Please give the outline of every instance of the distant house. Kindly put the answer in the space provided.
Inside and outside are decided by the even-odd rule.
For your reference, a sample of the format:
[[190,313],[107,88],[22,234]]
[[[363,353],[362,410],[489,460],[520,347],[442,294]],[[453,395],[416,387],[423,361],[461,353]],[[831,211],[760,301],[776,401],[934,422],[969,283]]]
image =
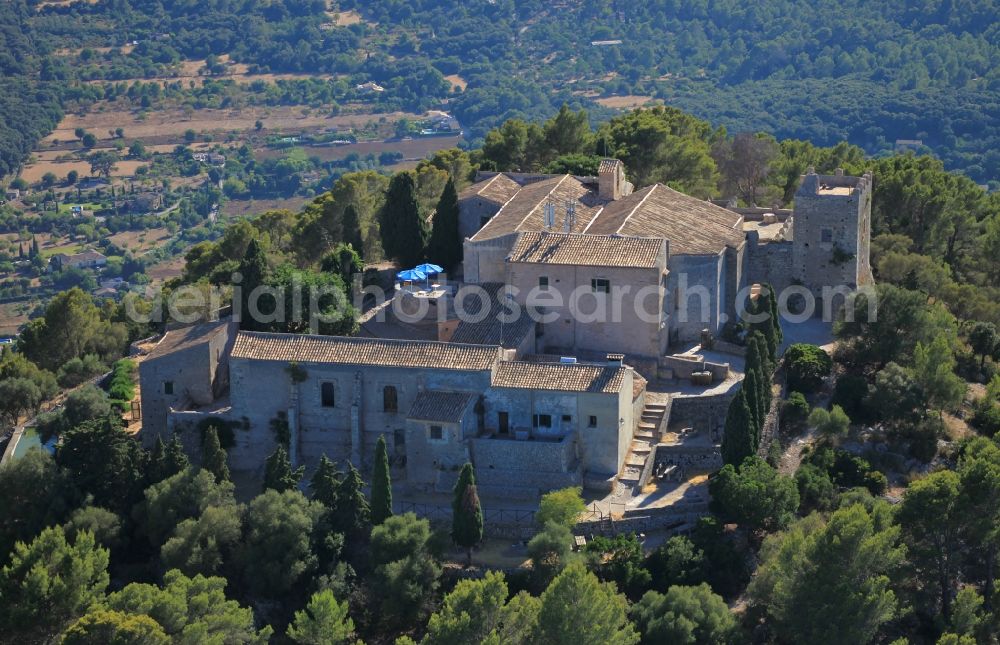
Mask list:
[[5,192],[5,196],[6,200],[11,201],[16,200],[20,198],[20,190],[11,188],[7,188]]
[[163,204],[163,198],[161,193],[142,193],[132,198],[128,203],[128,207],[130,211],[139,212],[152,212],[161,208]]
[[383,87],[372,81],[367,82],[356,86],[356,90],[363,93],[380,93],[386,91]]
[[77,187],[80,189],[89,189],[108,184],[108,181],[102,177],[86,177],[77,182]]
[[226,156],[218,153],[208,153],[207,160],[210,165],[217,167],[224,167],[226,162]]
[[592,41],[591,44],[593,46],[611,46],[618,45],[622,44],[622,40],[615,39],[613,40],[602,40]]
[[57,254],[52,257],[50,261],[54,269],[59,271],[71,268],[98,268],[107,265],[107,257],[96,251],[90,250],[75,254]]
[[208,160],[208,153],[200,152],[201,153],[195,152],[197,153],[193,153],[192,158],[196,161],[200,163],[206,163]]

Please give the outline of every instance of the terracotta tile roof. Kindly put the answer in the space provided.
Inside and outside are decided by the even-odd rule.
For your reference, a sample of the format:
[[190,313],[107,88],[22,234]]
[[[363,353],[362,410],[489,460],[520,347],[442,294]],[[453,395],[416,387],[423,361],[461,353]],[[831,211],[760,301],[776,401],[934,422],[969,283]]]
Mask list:
[[625,371],[629,368],[598,365],[547,363],[536,363],[517,361],[500,361],[492,373],[491,387],[574,392],[605,393],[619,393],[622,387]]
[[609,267],[653,268],[661,264],[660,259],[664,257],[662,240],[644,237],[626,237],[620,236],[525,232],[519,234],[509,256],[509,261],[515,263],[578,265]]
[[743,241],[742,216],[719,206],[681,193],[661,184],[655,184],[609,204],[595,219],[586,230],[586,234],[601,235],[614,234],[668,239],[670,255],[685,254],[717,254],[727,246],[737,246]]
[[598,174],[610,173],[615,171],[622,163],[620,160],[611,158],[605,158],[600,161]]
[[521,189],[520,185],[505,174],[501,173],[476,183],[466,188],[459,193],[459,200],[471,197],[480,197],[501,205],[505,203],[510,199]]
[[[510,317],[510,311],[503,303],[501,291],[503,284],[496,282],[487,282],[475,286],[484,289],[489,299],[490,313],[481,320],[464,320],[460,321],[449,342],[469,344],[490,345],[498,345],[509,349],[519,347],[527,336],[532,333],[534,322],[523,308],[516,309],[520,316],[515,320],[500,319],[503,316]],[[461,299],[462,310],[468,318],[477,318],[483,307],[481,293],[463,287],[456,296]]]
[[473,401],[477,398],[476,394],[464,392],[450,392],[426,390],[419,392],[407,416],[409,419],[450,423],[459,423]]
[[565,217],[565,203],[572,203],[575,208],[575,218],[570,232],[578,233],[583,231],[601,210],[606,202],[600,199],[596,191],[596,186],[584,183],[571,175],[559,175],[529,184],[520,189],[472,239],[478,241],[497,237],[519,231],[544,231],[544,204],[551,201],[556,207],[555,230],[563,231]]
[[313,363],[326,363],[444,369],[487,370],[498,360],[499,351],[498,347],[424,341],[360,338],[352,337],[238,332],[231,358],[240,359]]
[[231,322],[226,320],[221,320],[202,323],[167,331],[161,339],[149,353],[145,360],[149,360],[161,356],[185,350],[209,342],[218,334],[224,331]]

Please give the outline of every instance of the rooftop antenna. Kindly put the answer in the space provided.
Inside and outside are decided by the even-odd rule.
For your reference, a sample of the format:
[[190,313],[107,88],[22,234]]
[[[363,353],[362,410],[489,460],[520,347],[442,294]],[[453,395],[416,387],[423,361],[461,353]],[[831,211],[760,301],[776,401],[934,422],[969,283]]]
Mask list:
[[575,224],[575,203],[568,199],[565,203],[565,209],[564,232],[568,234],[571,232]]
[[555,205],[551,201],[547,201],[544,206],[544,220],[543,224],[545,229],[549,230],[553,228],[555,224]]

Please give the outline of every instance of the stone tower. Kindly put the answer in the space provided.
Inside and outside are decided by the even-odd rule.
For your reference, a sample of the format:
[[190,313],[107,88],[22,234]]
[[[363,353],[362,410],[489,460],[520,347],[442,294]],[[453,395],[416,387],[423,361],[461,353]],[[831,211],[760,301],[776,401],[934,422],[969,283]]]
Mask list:
[[846,287],[853,289],[873,282],[870,264],[871,196],[872,181],[870,173],[860,177],[846,176],[840,168],[832,175],[818,175],[809,167],[796,193],[793,224],[792,276],[794,281],[807,287],[817,298],[821,297],[824,287]]

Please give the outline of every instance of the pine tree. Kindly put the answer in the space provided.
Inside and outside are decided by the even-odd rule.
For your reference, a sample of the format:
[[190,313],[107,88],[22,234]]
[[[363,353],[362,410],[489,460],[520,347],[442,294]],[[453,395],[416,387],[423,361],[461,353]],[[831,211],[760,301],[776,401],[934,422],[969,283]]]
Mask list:
[[363,492],[364,483],[359,472],[350,462],[346,475],[338,487],[334,517],[338,529],[353,539],[357,539],[368,533],[371,522],[371,508],[368,501]]
[[279,443],[275,451],[266,461],[266,465],[263,490],[273,489],[279,493],[297,488],[306,468],[301,466],[293,471],[287,451],[283,445]]
[[[265,326],[257,322],[251,314],[250,304],[251,296],[255,289],[267,283],[268,271],[266,256],[257,239],[251,239],[239,268],[242,280],[238,286],[240,290],[240,328],[249,331],[261,331]],[[264,297],[257,298],[258,310],[264,312],[271,311],[263,303]]]
[[221,446],[217,431],[215,427],[208,427],[205,432],[203,444],[203,456],[202,467],[214,475],[217,483],[221,483],[230,479],[230,475],[226,460],[227,456],[225,451]]
[[756,453],[757,447],[754,443],[754,430],[752,426],[751,415],[743,389],[741,388],[731,403],[727,413],[724,436],[722,441],[721,450],[724,463],[736,466],[742,463],[745,458]]
[[357,207],[353,204],[348,204],[345,208],[343,215],[343,233],[344,243],[350,245],[363,259],[364,255],[364,248],[361,227],[360,216]]
[[470,566],[472,559],[472,549],[483,540],[483,515],[476,487],[474,471],[472,463],[466,463],[462,468],[458,481],[454,487],[452,507],[453,513],[451,537],[455,543],[467,549],[467,559]]
[[371,500],[371,516],[373,525],[381,525],[387,518],[392,516],[392,502],[391,479],[386,444],[384,436],[380,435],[376,444],[374,468],[372,477]]
[[331,509],[335,508],[337,503],[337,490],[343,478],[343,473],[337,471],[335,464],[323,454],[320,460],[319,464],[310,481],[309,486],[313,499],[323,504],[326,508]]
[[404,266],[412,267],[424,260],[427,237],[427,224],[420,211],[416,195],[416,187],[412,172],[399,172],[391,179],[386,195],[386,201],[380,213],[380,224],[383,247],[388,257],[395,258]]
[[431,260],[450,271],[461,262],[463,254],[462,238],[459,232],[459,213],[458,198],[453,179],[449,178],[446,184],[436,208],[428,253]]

